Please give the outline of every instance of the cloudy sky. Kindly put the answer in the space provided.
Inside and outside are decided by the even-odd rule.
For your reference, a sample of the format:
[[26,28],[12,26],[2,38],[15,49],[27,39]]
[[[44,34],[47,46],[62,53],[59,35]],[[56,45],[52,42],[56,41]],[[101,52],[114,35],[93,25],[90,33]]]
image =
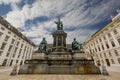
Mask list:
[[89,36],[96,32],[96,31],[102,27],[108,22],[109,22],[111,18],[110,17],[111,15],[115,16],[116,14],[116,9],[120,9],[120,0],[0,0],[0,16],[4,17],[4,18],[14,26],[19,29],[19,30],[36,44],[39,44],[43,37],[45,37],[48,43],[52,43],[53,39],[51,34],[57,29],[56,24],[53,22],[60,18],[62,22],[63,20],[64,30],[64,31],[68,33],[67,39],[67,43],[71,43],[74,37],[81,43]]

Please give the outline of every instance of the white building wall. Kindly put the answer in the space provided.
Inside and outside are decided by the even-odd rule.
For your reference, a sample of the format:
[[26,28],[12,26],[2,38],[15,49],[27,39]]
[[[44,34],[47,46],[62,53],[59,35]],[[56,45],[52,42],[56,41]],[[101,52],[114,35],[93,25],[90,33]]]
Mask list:
[[[87,53],[91,51],[90,50],[94,49],[94,51],[96,46],[97,50],[97,53],[96,51],[92,52],[91,54],[93,54],[90,56],[93,56],[96,66],[98,61],[101,65],[98,67],[104,66],[102,65],[106,66],[107,70],[109,71],[120,72],[120,61],[119,62],[118,58],[120,59],[120,44],[119,44],[117,39],[119,39],[120,37],[120,13],[117,15],[118,16],[113,19],[115,20],[111,19],[114,21],[112,21],[102,29],[96,33],[96,34],[92,36],[87,40],[86,41],[83,47],[85,52]],[[111,42],[112,40],[115,44],[115,47],[112,46]],[[113,30],[117,30],[118,33],[116,34],[114,34]],[[111,37],[108,37],[108,33],[112,34],[111,35]],[[118,55],[115,54],[115,50],[117,50],[118,54]],[[92,42],[94,42],[96,43],[92,46],[88,46],[94,43]],[[110,45],[109,46],[109,48],[106,47],[106,44]],[[108,65],[108,61],[107,63],[106,59],[109,61],[110,65]],[[105,36],[106,38],[106,40],[102,38]],[[102,49],[102,45],[104,46],[104,50]],[[98,48],[98,47],[100,47],[100,52]],[[100,39],[102,40],[100,43]],[[110,54],[111,51],[111,56]],[[97,42],[98,40],[98,44]]]
[[[27,59],[31,59],[31,57],[34,51],[34,46],[27,41],[22,38],[7,28],[0,23],[0,33],[2,33],[0,36],[0,49],[2,46],[3,42],[6,43],[6,44],[3,50],[1,48],[0,51],[0,66],[2,66],[6,58],[7,60],[7,61],[4,66],[13,66],[17,64],[17,65],[21,65],[20,64],[22,60],[22,64],[24,64],[24,61]],[[9,36],[8,41],[5,41],[6,35]],[[12,40],[13,38],[15,40],[13,45],[12,43],[11,45]],[[11,51],[9,51],[7,50],[11,47],[9,46],[12,46]],[[21,48],[21,44],[23,44],[23,47]],[[9,52],[9,56],[6,56],[8,53]],[[19,42],[19,45],[17,45],[17,42]],[[25,46],[27,46],[26,49],[25,51]],[[27,50],[28,46],[30,49]],[[19,53],[20,51],[21,50],[21,53]],[[12,59],[13,61],[11,64]],[[1,28],[2,26],[2,30]],[[3,29],[4,27],[4,31]],[[17,47],[17,51],[16,49]]]

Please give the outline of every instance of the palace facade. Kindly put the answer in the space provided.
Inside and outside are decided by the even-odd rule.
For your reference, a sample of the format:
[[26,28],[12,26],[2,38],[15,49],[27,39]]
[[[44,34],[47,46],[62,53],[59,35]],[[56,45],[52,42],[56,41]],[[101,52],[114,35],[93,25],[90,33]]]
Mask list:
[[111,21],[108,23],[102,28],[95,33],[91,36],[85,40],[85,42],[83,46],[84,50],[87,55],[88,58],[90,58],[94,59],[96,65],[101,67],[102,66],[106,66],[106,69],[109,71],[120,72],[120,11],[118,11],[118,14],[114,17],[112,17]]
[[35,45],[29,40],[20,32],[8,22],[1,17],[0,18],[0,66],[6,66],[19,65],[23,65],[25,60],[27,59],[31,59],[32,55],[32,54],[34,51],[34,49]]

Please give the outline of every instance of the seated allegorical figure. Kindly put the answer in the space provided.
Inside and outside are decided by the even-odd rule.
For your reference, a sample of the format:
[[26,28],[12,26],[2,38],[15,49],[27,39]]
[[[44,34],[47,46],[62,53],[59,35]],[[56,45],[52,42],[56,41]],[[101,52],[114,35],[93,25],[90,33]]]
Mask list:
[[80,50],[80,45],[76,40],[76,38],[74,38],[74,41],[72,43],[72,50]]
[[47,46],[47,42],[44,37],[40,44],[38,50],[39,51],[46,51]]

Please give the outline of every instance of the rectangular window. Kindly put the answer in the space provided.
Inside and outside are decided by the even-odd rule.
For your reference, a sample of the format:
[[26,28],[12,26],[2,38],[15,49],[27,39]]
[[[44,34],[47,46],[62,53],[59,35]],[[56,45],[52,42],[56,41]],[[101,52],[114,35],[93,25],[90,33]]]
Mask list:
[[3,51],[0,51],[0,56],[1,56]]
[[15,55],[14,53],[12,57],[15,57]]
[[15,40],[13,38],[11,44],[14,44]]
[[107,66],[111,66],[110,65],[109,59],[105,59],[106,61]]
[[117,30],[115,28],[113,31],[114,34],[118,34]]
[[23,44],[21,44],[21,49],[23,46]]
[[19,54],[21,54],[22,50],[21,48],[19,51]]
[[13,36],[16,37],[16,35]]
[[111,58],[112,55],[110,51],[109,50],[109,55]]
[[5,40],[6,41],[8,41],[9,37],[9,36],[6,35]]
[[24,58],[24,55],[21,57]]
[[109,49],[109,45],[107,43],[106,45],[107,49]]
[[18,63],[18,60],[15,62]]
[[103,36],[103,39],[106,40],[106,38],[107,37]]
[[1,48],[3,51],[4,49],[6,45],[7,44],[3,42]]
[[102,44],[102,48],[104,51],[104,46]]
[[1,31],[0,34],[0,39],[3,33]]
[[92,46],[93,46],[92,42],[91,45]]
[[94,50],[93,48],[93,52],[94,54]]
[[96,43],[98,43],[98,40],[96,40]]
[[106,54],[107,53],[104,53],[104,57],[107,57]]
[[89,47],[90,49],[90,44]]
[[26,48],[26,47],[25,45],[24,52],[25,54]]
[[120,58],[118,58],[118,62],[120,65]]
[[20,65],[22,65],[23,61],[22,62],[21,60]]
[[117,39],[117,40],[120,46],[120,38]]
[[18,46],[20,42],[18,40],[17,45]]
[[115,47],[115,45],[114,41],[111,41],[112,47]]
[[14,53],[16,53],[18,48],[16,47],[14,51]]
[[100,47],[98,47],[98,50],[101,51]]
[[18,55],[18,59],[20,56],[21,55]]
[[8,60],[9,59],[4,59],[3,64],[2,62],[2,66],[6,66],[6,64]]
[[100,54],[101,59],[102,57],[102,55]]
[[8,34],[10,34],[12,33],[8,31]]
[[9,57],[10,53],[8,52],[6,56],[7,57]]
[[5,28],[1,27],[2,30],[5,30]]
[[112,64],[115,64],[114,60],[112,58],[111,60]]
[[99,39],[100,42],[102,42],[102,39]]
[[111,35],[112,34],[108,33],[108,37],[111,37]]
[[117,50],[114,50],[116,56],[118,56],[119,55]]
[[10,52],[12,50],[12,46],[11,44],[8,50]]
[[95,48],[96,53],[97,51],[97,49]]

